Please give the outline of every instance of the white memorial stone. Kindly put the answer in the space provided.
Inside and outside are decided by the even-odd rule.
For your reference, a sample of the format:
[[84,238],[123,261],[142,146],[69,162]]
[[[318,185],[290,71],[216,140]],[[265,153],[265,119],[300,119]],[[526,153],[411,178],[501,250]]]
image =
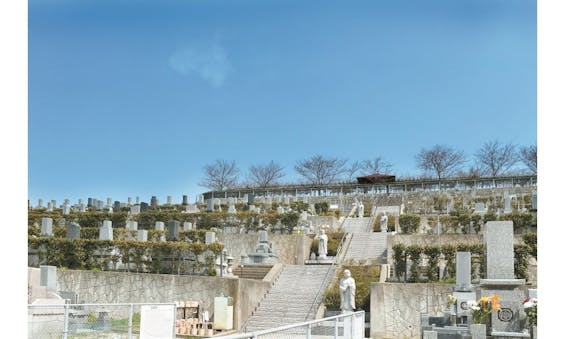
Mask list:
[[52,226],[53,224],[53,219],[51,218],[50,218],[45,217],[41,218],[41,231],[40,235],[43,236],[53,236]]
[[102,227],[100,228],[99,239],[102,240],[113,240],[113,236],[112,221],[108,220],[104,220],[103,223]]

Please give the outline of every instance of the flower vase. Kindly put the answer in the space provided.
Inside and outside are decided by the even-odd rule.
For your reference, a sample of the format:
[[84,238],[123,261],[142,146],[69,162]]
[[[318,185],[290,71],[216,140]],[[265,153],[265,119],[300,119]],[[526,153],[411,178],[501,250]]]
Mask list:
[[487,335],[487,325],[485,324],[474,324],[474,323],[469,325],[469,326],[471,333],[471,338],[474,339],[486,339]]

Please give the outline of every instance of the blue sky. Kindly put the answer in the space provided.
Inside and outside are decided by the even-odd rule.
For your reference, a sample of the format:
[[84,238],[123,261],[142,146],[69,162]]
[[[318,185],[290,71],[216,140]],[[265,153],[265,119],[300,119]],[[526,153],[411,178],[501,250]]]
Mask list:
[[163,201],[171,194],[178,203],[184,193],[192,200],[206,189],[198,186],[204,165],[218,159],[235,160],[244,176],[249,166],[274,161],[285,167],[286,181],[299,180],[292,167],[299,160],[318,154],[357,161],[381,156],[393,165],[393,173],[403,177],[420,175],[413,156],[421,149],[442,143],[464,151],[470,158],[484,142],[496,139],[521,145],[535,145],[537,136],[536,39],[536,2],[500,0],[358,1],[101,1],[29,0],[28,11],[28,196],[35,205],[38,198],[62,200],[92,197],[125,201],[129,197],[139,196],[147,202],[153,194]]

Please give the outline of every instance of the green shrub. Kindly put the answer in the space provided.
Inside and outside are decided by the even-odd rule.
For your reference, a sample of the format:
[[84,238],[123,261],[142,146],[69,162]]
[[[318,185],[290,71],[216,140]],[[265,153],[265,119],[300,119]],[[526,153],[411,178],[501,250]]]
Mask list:
[[420,224],[421,219],[420,215],[410,214],[404,214],[399,216],[399,223],[402,233],[411,234],[416,232]]

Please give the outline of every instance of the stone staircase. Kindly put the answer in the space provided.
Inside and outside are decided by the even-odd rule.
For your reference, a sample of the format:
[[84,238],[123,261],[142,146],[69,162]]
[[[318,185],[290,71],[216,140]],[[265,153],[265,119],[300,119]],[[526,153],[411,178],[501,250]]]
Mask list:
[[[318,303],[311,307],[320,289],[322,295],[335,273],[335,266],[323,265],[286,265],[275,284],[250,317],[244,329],[246,332],[255,331],[272,328],[313,319],[322,297],[318,296]],[[328,279],[324,280],[328,273]]]
[[346,233],[363,233],[372,232],[372,221],[375,219],[372,217],[362,217],[360,218],[356,217],[347,217],[344,221],[342,225],[342,230]]
[[372,261],[376,261],[381,264],[386,264],[387,250],[387,238],[390,233],[372,232],[370,233],[353,233],[346,253],[344,257],[344,261],[354,260],[355,261],[371,259]]

